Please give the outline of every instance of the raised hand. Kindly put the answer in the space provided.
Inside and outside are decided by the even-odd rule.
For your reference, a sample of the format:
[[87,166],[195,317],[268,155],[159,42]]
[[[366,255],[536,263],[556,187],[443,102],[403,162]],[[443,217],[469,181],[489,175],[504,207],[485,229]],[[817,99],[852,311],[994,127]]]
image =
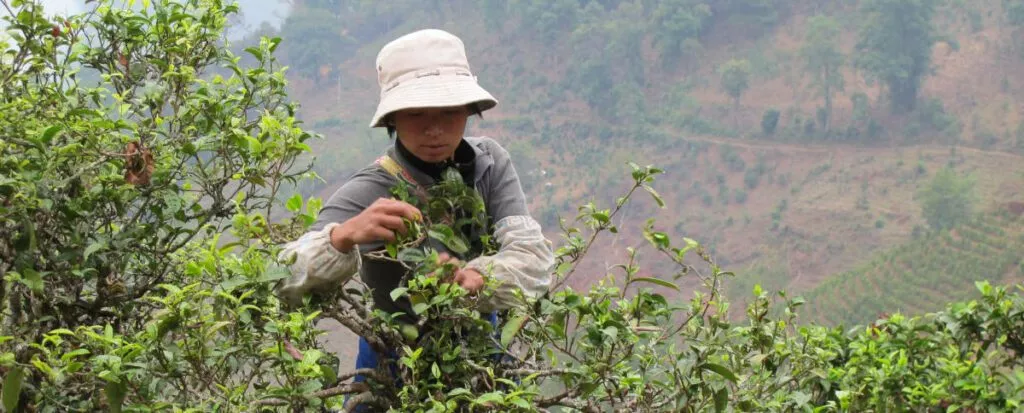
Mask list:
[[412,205],[402,201],[380,198],[359,214],[331,230],[331,245],[342,252],[349,252],[356,245],[379,241],[390,242],[396,240],[396,233],[407,234],[407,229],[402,218],[412,221],[419,221],[422,216],[420,211]]

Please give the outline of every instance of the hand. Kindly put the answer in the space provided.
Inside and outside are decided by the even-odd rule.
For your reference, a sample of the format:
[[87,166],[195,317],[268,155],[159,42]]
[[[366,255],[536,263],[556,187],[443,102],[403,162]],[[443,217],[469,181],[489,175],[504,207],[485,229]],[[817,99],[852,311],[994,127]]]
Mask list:
[[457,259],[450,256],[448,253],[443,252],[439,254],[438,261],[438,266],[451,263],[456,266],[453,276],[449,279],[443,281],[448,282],[453,281],[461,287],[467,290],[471,295],[479,292],[485,284],[482,274],[473,269],[463,268],[464,263]]
[[407,229],[402,219],[407,219],[411,221],[420,221],[422,215],[418,209],[406,202],[390,199],[380,198],[359,214],[332,229],[330,236],[331,245],[343,253],[349,252],[356,245],[379,241],[385,241],[390,242],[396,240],[396,233],[407,234]]
[[454,281],[463,288],[467,290],[472,295],[477,294],[483,287],[485,283],[482,274],[473,269],[465,268],[460,268],[455,272]]

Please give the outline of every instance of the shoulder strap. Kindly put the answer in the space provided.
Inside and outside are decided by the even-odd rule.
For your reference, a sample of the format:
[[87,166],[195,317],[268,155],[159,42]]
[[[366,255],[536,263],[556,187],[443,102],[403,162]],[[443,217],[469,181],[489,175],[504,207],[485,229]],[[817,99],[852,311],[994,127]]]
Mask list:
[[404,181],[411,186],[419,188],[420,186],[404,168],[395,160],[386,154],[384,154],[375,161],[375,164],[381,167],[397,179]]

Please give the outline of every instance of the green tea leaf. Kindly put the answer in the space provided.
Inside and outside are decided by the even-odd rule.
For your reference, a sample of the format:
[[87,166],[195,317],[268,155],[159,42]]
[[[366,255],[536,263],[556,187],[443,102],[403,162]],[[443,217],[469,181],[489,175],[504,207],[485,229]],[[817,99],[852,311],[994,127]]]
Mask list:
[[19,367],[15,367],[7,373],[3,386],[2,393],[2,400],[5,411],[10,412],[15,412],[18,404],[23,380],[24,371]]
[[287,209],[292,212],[295,213],[299,212],[302,206],[303,202],[302,198],[300,194],[295,194],[287,201],[286,206]]
[[390,296],[393,301],[396,301],[408,291],[408,288],[404,287],[399,287],[391,291]]
[[500,393],[496,392],[491,392],[480,396],[473,402],[476,404],[485,404],[499,402],[503,401],[503,397]]
[[726,409],[728,401],[728,392],[726,388],[722,388],[717,391],[714,396],[715,406],[715,412],[724,412]]
[[83,259],[88,260],[89,256],[101,250],[106,248],[107,244],[106,240],[100,240],[90,244],[85,250],[83,255]]
[[664,208],[665,204],[660,194],[651,187],[647,185],[641,186],[652,196],[660,208]]
[[704,369],[712,371],[733,382],[737,382],[738,378],[731,370],[726,367],[719,364],[713,363],[704,363],[702,366]]
[[657,278],[649,277],[639,277],[631,280],[631,283],[642,282],[652,283],[658,285],[670,288],[676,291],[680,291],[679,287],[675,284],[669,281],[663,280]]
[[255,47],[248,47],[243,50],[253,55],[256,59],[257,60],[263,60],[263,54],[261,50],[259,48]]
[[127,387],[125,381],[119,381],[115,382],[109,382],[105,387],[105,391],[110,410],[111,413],[120,413],[122,410],[122,406],[126,393]]
[[518,314],[513,317],[503,326],[500,340],[502,347],[507,347],[512,340],[524,326],[529,317],[525,314]]
[[458,254],[463,254],[468,252],[468,247],[464,241],[459,237],[449,237],[444,243],[450,250]]
[[422,295],[417,293],[409,296],[410,301],[412,304],[412,309],[417,315],[421,314],[426,311],[429,307],[426,298]]
[[268,282],[272,282],[289,277],[290,273],[288,269],[284,267],[278,266],[270,266],[264,274],[255,281],[262,283]]
[[22,272],[22,281],[28,288],[34,292],[39,293],[43,291],[44,287],[44,283],[40,273],[31,268],[25,268]]
[[42,135],[40,141],[45,144],[49,144],[52,140],[57,134],[59,132],[63,130],[63,126],[58,124],[59,125],[54,125],[46,129]]
[[406,248],[399,252],[398,259],[403,261],[410,262],[417,262],[422,261],[426,258],[426,254],[421,250],[417,248]]

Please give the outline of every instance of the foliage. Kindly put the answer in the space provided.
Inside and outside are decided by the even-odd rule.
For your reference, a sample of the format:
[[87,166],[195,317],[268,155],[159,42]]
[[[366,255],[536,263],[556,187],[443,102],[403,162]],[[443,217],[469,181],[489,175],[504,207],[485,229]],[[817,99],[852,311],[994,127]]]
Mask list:
[[[565,86],[581,97],[600,115],[610,120],[619,120],[623,122],[632,122],[645,116],[644,96],[640,93],[645,78],[643,60],[641,53],[644,38],[643,27],[639,22],[643,20],[642,12],[629,3],[623,3],[614,15],[601,9],[596,3],[590,3],[581,13],[580,21],[569,37],[574,53],[574,64],[569,68],[568,75],[564,80]],[[615,60],[635,62],[629,65],[617,65],[610,63]]]
[[861,5],[861,10],[864,15],[856,48],[857,52],[856,65],[872,78],[885,83],[891,108],[894,113],[905,113],[914,110],[923,79],[931,73],[931,48],[937,39],[933,23],[933,18],[937,4],[937,0],[866,0]]
[[662,61],[666,65],[686,55],[692,47],[688,46],[694,42],[699,42],[699,37],[712,14],[709,6],[703,2],[688,0],[668,0],[670,1],[659,2],[653,13],[653,23],[656,29],[652,37],[656,47],[661,51]]
[[[312,135],[300,129],[294,117],[297,106],[286,98],[284,74],[271,56],[280,39],[267,39],[251,50],[258,64],[245,70],[221,44],[224,24],[236,7],[213,0],[155,1],[147,8],[123,9],[98,1],[91,13],[49,20],[35,3],[13,2],[4,19],[16,44],[5,44],[0,72],[0,222],[0,299],[3,303],[1,348],[3,376],[21,378],[19,387],[10,381],[3,391],[21,406],[34,406],[41,411],[84,411],[229,405],[241,401],[250,384],[274,394],[311,388],[306,379],[320,375],[314,350],[303,364],[283,357],[282,336],[289,335],[294,342],[313,341],[302,314],[282,315],[273,310],[270,282],[284,274],[268,269],[265,249],[258,240],[293,237],[290,223],[270,225],[267,219],[276,203],[278,185],[302,175],[293,165]],[[203,74],[217,64],[231,70],[231,78]]]
[[540,0],[512,0],[507,7],[517,9],[515,16],[519,16],[521,27],[538,41],[544,44],[553,43],[561,30],[576,27],[580,6],[579,2],[572,0],[556,0],[552,1]]
[[788,2],[780,0],[709,0],[704,2],[710,6],[711,14],[716,21],[728,24],[735,30],[740,30],[751,36],[756,36],[760,35],[783,20],[788,8]]
[[733,98],[736,106],[738,107],[742,94],[749,88],[750,64],[746,59],[731,59],[722,65],[719,69],[721,87],[729,96]]
[[318,84],[326,78],[325,73],[329,75],[333,71],[355,51],[356,42],[352,38],[341,32],[340,19],[328,8],[320,8],[307,5],[291,12],[281,25],[280,35],[284,40],[284,57],[289,65],[295,68],[296,73],[308,78],[316,79]]
[[874,255],[861,265],[833,276],[806,293],[807,305],[805,313],[815,321],[829,325],[872,322],[880,312],[901,312],[914,315],[940,310],[948,300],[965,300],[978,297],[978,292],[971,289],[973,280],[984,279],[996,283],[1010,281],[1014,273],[1024,276],[1024,271],[1015,268],[1021,260],[1019,252],[1024,246],[1024,220],[1007,215],[981,215],[972,220],[945,231],[922,232],[918,239],[888,251]]
[[844,81],[841,70],[844,63],[845,57],[840,49],[839,43],[841,31],[838,21],[834,17],[824,16],[814,16],[808,19],[808,27],[804,44],[799,52],[805,60],[805,70],[812,75],[813,85],[818,89],[825,101],[825,116],[823,120],[819,120],[825,130],[829,129],[832,112],[832,101],[834,92],[844,90]]
[[[1024,298],[980,282],[981,300],[956,304],[926,320],[896,316],[853,330],[798,324],[796,310],[803,300],[782,295],[783,314],[770,314],[776,296],[755,285],[744,318],[733,320],[721,288],[734,274],[721,269],[697,240],[662,233],[651,219],[640,230],[648,244],[634,247],[603,281],[580,291],[568,286],[602,235],[619,232],[617,217],[640,191],[666,206],[653,185],[661,169],[631,164],[631,183],[613,205],[584,204],[571,222],[563,221],[552,290],[536,301],[522,301],[492,326],[474,307],[494,290],[473,297],[446,281],[454,264],[439,262],[433,241],[471,258],[494,249],[487,239],[477,246],[460,229],[483,226],[481,198],[454,176],[426,190],[397,186],[394,195],[422,206],[426,220],[410,224],[410,232],[374,256],[401,261],[413,271],[392,296],[409,298],[416,316],[414,324],[372,308],[367,291],[358,280],[310,296],[297,308],[284,308],[274,293],[274,282],[289,275],[277,257],[279,243],[302,235],[320,211],[319,200],[279,194],[280,185],[306,175],[294,162],[314,136],[301,128],[274,53],[280,39],[265,38],[250,51],[256,67],[240,67],[221,38],[226,18],[237,9],[216,0],[159,1],[134,9],[113,8],[109,1],[97,1],[94,12],[51,21],[34,3],[13,2],[9,20],[17,47],[7,47],[0,70],[0,132],[0,266],[2,403],[7,411],[302,411],[340,407],[343,394],[353,401],[397,411],[531,411],[559,407],[580,411],[641,411],[810,410],[814,411],[919,410],[950,406],[992,411],[1020,409]],[[325,318],[338,321],[384,354],[385,364],[378,370],[338,371],[337,359],[320,348],[315,322]],[[671,301],[663,292],[687,290],[690,300]],[[216,64],[228,68],[230,77],[206,73]],[[369,381],[352,383],[357,373]]]
[[934,178],[919,194],[923,215],[929,226],[936,230],[946,229],[957,225],[967,220],[973,213],[975,179],[970,175],[960,175],[951,167],[947,166],[937,172]]
[[1018,0],[1002,0],[1003,6],[1005,11],[1007,20],[1012,24],[1018,26],[1024,26],[1024,1]]
[[774,135],[776,128],[777,128],[780,116],[780,110],[772,108],[765,111],[762,116],[761,125],[762,131],[764,134],[769,136]]

